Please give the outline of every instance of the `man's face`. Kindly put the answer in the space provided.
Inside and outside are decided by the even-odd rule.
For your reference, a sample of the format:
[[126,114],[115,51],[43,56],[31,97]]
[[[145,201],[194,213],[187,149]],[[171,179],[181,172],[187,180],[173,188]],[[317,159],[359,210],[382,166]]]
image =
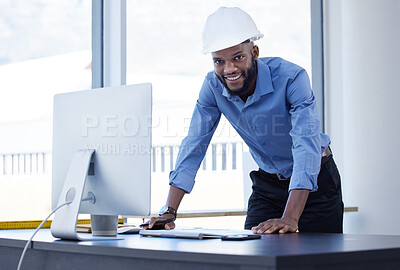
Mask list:
[[244,43],[222,50],[212,53],[215,73],[231,95],[248,96],[254,92],[257,72],[257,66],[255,61],[258,57],[258,47],[251,42]]

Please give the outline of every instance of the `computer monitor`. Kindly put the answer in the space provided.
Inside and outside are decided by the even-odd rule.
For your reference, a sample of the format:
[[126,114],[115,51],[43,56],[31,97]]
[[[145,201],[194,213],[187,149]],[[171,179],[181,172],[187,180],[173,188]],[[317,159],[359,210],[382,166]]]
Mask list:
[[[54,95],[53,125],[52,191],[52,209],[65,202],[72,201],[72,203],[59,209],[55,214],[51,228],[53,236],[66,239],[82,240],[76,233],[76,225],[79,213],[99,215],[121,215],[146,216],[150,214],[151,137],[152,89],[151,84],[139,84],[88,90]],[[94,196],[93,200],[87,201],[81,200],[89,195]]]

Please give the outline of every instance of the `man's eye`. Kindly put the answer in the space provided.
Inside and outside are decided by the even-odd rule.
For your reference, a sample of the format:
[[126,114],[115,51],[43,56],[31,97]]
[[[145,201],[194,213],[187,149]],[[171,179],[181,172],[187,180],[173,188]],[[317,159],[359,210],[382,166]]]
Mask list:
[[244,58],[244,56],[243,55],[239,55],[235,57],[235,60],[240,60]]
[[215,65],[219,65],[223,63],[223,61],[221,60],[215,60],[214,63]]

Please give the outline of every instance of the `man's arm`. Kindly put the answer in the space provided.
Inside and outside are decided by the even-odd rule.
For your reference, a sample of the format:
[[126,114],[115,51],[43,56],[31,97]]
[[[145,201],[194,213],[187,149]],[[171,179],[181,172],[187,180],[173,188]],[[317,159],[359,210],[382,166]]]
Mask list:
[[167,200],[167,205],[177,210],[183,197],[186,193],[185,191],[172,185],[170,185],[170,188]]
[[[194,183],[195,176],[207,150],[207,148],[219,122],[221,115],[214,96],[208,79],[206,78],[201,89],[192,117],[190,126],[187,137],[182,141],[175,166],[175,170],[170,173],[170,188],[167,201],[167,205],[177,210],[184,195],[192,190]],[[174,218],[174,214],[166,214],[158,217],[154,217],[149,220],[149,225],[144,228],[152,228],[155,222],[159,220],[165,220],[170,218]],[[173,229],[175,226],[174,221],[164,225],[164,229]]]
[[261,223],[257,226],[252,228],[253,233],[261,234],[266,233],[273,233],[279,231],[279,233],[296,232],[298,228],[298,222],[303,211],[309,194],[309,190],[301,189],[295,189],[291,190],[287,202],[283,216],[280,218],[275,219],[271,219]]

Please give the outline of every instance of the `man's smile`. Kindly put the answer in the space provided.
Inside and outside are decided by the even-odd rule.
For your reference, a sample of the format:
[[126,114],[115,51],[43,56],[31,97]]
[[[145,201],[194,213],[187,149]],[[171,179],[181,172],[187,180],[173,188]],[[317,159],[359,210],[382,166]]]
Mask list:
[[224,76],[225,79],[232,82],[237,80],[242,77],[242,73],[238,74],[235,74]]

